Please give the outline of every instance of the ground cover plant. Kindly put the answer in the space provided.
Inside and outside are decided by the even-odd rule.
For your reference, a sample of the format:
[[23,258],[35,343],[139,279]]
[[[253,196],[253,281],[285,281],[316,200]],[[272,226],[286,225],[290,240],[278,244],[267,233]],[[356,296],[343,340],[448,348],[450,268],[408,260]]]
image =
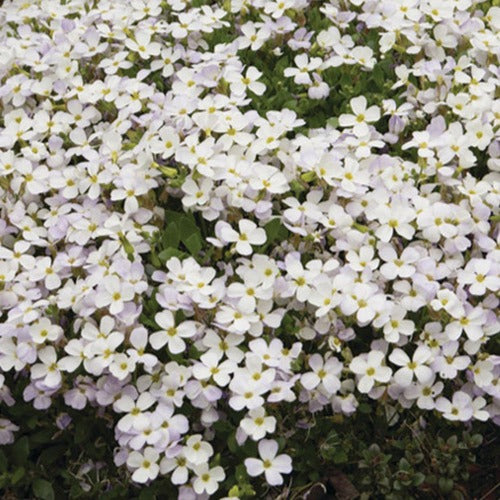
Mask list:
[[214,498],[320,499],[495,498],[499,492],[497,425],[500,421],[498,334],[500,164],[498,78],[500,7],[498,1],[450,0],[129,0],[4,0],[0,5],[0,485],[1,498],[197,499]]

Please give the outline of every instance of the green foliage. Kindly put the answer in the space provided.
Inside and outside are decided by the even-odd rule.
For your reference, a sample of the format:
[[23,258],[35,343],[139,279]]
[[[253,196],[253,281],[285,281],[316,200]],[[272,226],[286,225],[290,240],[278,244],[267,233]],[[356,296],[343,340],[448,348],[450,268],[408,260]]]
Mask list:
[[287,239],[289,232],[282,224],[279,218],[269,221],[264,227],[266,234],[267,239],[265,244],[260,248],[260,253],[264,253],[275,244],[279,243]]
[[165,220],[164,227],[153,236],[150,258],[153,267],[164,268],[165,263],[172,257],[185,258],[190,255],[196,258],[200,257],[200,252],[204,245],[204,236],[201,229],[203,226],[197,221],[192,213],[187,213],[170,209],[165,209]]
[[[361,412],[347,418],[340,415],[328,416],[318,416],[312,421],[303,416],[296,423],[306,427],[308,431],[299,430],[288,439],[288,447],[295,450],[294,469],[298,474],[291,494],[303,493],[304,489],[322,484],[330,498],[389,499],[470,498],[484,491],[483,482],[474,478],[472,474],[485,473],[490,475],[490,485],[496,470],[495,459],[478,467],[475,463],[486,458],[483,454],[494,454],[494,446],[479,448],[483,439],[481,435],[463,430],[432,416],[425,423],[420,416],[408,411],[403,411],[397,424],[393,425],[382,411],[368,414]],[[486,424],[479,430],[493,437],[496,431],[493,424]]]

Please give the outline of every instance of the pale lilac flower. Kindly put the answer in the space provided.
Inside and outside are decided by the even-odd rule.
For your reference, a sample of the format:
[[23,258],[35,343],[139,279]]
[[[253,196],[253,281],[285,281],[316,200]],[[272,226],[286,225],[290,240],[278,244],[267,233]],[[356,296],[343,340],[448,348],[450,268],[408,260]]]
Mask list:
[[252,245],[261,245],[265,243],[266,239],[266,234],[263,228],[259,228],[254,222],[246,219],[239,220],[238,226],[239,232],[235,231],[229,224],[222,222],[218,222],[221,238],[227,243],[235,243],[235,248],[238,253],[242,255],[249,255],[253,252]]
[[403,387],[408,387],[411,383],[414,377],[422,384],[428,383],[433,376],[433,372],[427,364],[431,361],[432,353],[430,349],[424,345],[420,345],[415,351],[411,359],[402,349],[398,348],[394,349],[389,356],[389,361],[401,367],[393,375],[396,383]]
[[381,365],[385,357],[384,353],[380,351],[372,350],[367,355],[355,357],[350,363],[349,368],[353,373],[357,374],[359,378],[358,383],[358,388],[360,392],[367,393],[372,389],[376,381],[383,383],[387,383],[392,375],[392,371],[389,367]]
[[209,468],[208,464],[204,463],[194,467],[194,471],[197,476],[194,480],[193,484],[193,488],[198,495],[206,492],[209,496],[217,491],[219,482],[221,482],[226,478],[223,468],[220,466]]
[[131,452],[127,459],[127,465],[134,470],[132,477],[133,480],[139,483],[144,483],[157,477],[159,470],[158,460],[160,455],[153,447],[146,447],[143,453],[136,451]]
[[278,451],[278,443],[273,440],[262,439],[259,443],[258,447],[260,459],[252,458],[245,459],[245,466],[250,476],[257,476],[264,473],[267,483],[273,486],[283,484],[283,479],[282,474],[289,474],[292,470],[292,464],[291,459],[288,455],[284,454],[277,455]]

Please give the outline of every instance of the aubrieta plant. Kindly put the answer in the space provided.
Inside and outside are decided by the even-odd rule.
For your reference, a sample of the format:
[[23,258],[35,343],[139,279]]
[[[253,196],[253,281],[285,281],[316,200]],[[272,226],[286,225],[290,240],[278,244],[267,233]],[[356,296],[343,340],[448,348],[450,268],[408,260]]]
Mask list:
[[[456,444],[463,430],[500,422],[498,337],[500,161],[499,40],[500,6],[496,0],[220,0],[5,0],[0,8],[0,443],[7,446],[0,457],[0,490],[15,492],[28,475],[29,436],[46,417],[56,429],[43,443],[74,432],[83,451],[93,445],[89,428],[113,430],[106,438],[122,484],[130,483],[137,493],[160,483],[159,498],[298,498],[317,482],[326,493],[326,464],[357,463],[364,478],[348,487],[372,498],[447,498],[465,493],[460,482],[469,477],[456,458],[481,443]],[[373,440],[382,427],[409,426],[419,439],[436,424],[444,429],[428,447],[411,445],[394,459]],[[72,472],[89,498],[101,498],[114,487],[110,480],[99,482],[103,456]],[[382,419],[361,451],[353,438],[342,444],[347,421],[363,427],[360,417]],[[54,498],[50,477],[35,478],[18,497]],[[39,461],[55,461],[71,449],[63,445]],[[80,479],[93,470],[93,484]],[[28,419],[18,409],[35,408]],[[74,489],[59,498],[79,497]],[[6,457],[20,467],[11,472]]]

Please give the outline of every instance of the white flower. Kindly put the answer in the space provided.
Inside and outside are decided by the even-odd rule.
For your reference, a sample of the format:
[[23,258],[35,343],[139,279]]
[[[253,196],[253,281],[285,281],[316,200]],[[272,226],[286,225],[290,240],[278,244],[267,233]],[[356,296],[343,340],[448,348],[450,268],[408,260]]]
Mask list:
[[315,277],[319,275],[320,271],[318,264],[320,262],[309,261],[304,268],[301,263],[300,258],[291,254],[287,254],[285,258],[286,271],[290,278],[289,285],[292,292],[296,294],[297,300],[304,302],[310,297],[312,290],[312,284]]
[[187,460],[192,464],[197,465],[204,464],[213,454],[213,448],[208,442],[202,441],[202,437],[200,434],[196,434],[189,437],[183,449],[183,453]]
[[229,401],[229,406],[238,412],[244,408],[250,410],[263,406],[264,402],[263,394],[269,391],[271,387],[259,381],[256,381],[251,378],[247,378],[234,376],[229,386],[232,392],[232,395]]
[[186,348],[186,344],[183,338],[191,338],[196,334],[197,330],[195,322],[191,321],[185,321],[176,326],[174,317],[172,312],[168,310],[165,310],[155,315],[155,322],[163,329],[154,333],[149,337],[149,341],[154,350],[158,350],[167,345],[169,350],[174,354],[182,353]]
[[500,287],[500,279],[498,276],[498,271],[495,272],[498,266],[493,262],[486,259],[471,259],[467,264],[463,270],[459,270],[457,281],[463,285],[469,285],[469,292],[474,295],[480,296],[485,294],[488,289],[494,292],[498,291]]
[[208,464],[204,463],[194,467],[194,471],[197,476],[194,480],[193,484],[193,488],[196,493],[200,495],[206,492],[209,496],[217,491],[219,482],[222,482],[225,478],[225,474],[223,469],[221,466],[217,466],[210,469],[209,468]]
[[133,450],[128,457],[126,463],[130,468],[135,469],[132,475],[132,480],[139,483],[145,483],[149,480],[155,479],[158,475],[160,469],[158,464],[159,454],[153,447],[146,447],[142,453]]
[[60,338],[63,333],[63,329],[58,325],[52,324],[50,320],[46,318],[41,318],[35,322],[30,325],[30,333],[35,343],[40,344],[47,342],[53,342]]
[[408,387],[415,376],[419,382],[423,384],[429,382],[433,375],[433,370],[426,365],[430,360],[432,356],[431,350],[426,345],[420,345],[415,351],[411,360],[409,357],[402,349],[398,348],[393,350],[389,357],[389,361],[401,367],[393,375],[395,382],[402,387]]
[[110,314],[118,314],[123,310],[125,302],[130,301],[134,298],[135,293],[133,288],[128,282],[123,282],[116,276],[109,276],[104,279],[102,284],[99,287],[95,297],[95,305],[100,308],[109,307]]
[[125,40],[125,45],[131,50],[138,53],[142,59],[148,59],[152,56],[156,56],[160,54],[161,47],[160,43],[156,42],[151,42],[151,35],[146,31],[136,31],[135,34],[135,40],[129,39]]
[[395,279],[397,277],[406,278],[410,277],[415,273],[416,269],[413,264],[421,257],[419,253],[414,247],[408,247],[404,249],[400,256],[398,256],[394,248],[390,245],[385,245],[379,249],[379,256],[386,262],[380,268],[380,272],[386,279],[391,280]]
[[195,364],[193,367],[193,375],[200,380],[205,380],[212,378],[218,386],[223,387],[230,383],[231,378],[231,374],[235,371],[237,364],[230,360],[221,361],[222,353],[210,350],[200,357],[200,362]]
[[50,388],[57,388],[61,383],[62,378],[61,376],[59,363],[57,359],[57,353],[53,346],[47,346],[38,351],[38,359],[42,362],[33,365],[31,368],[31,375],[33,379],[41,379],[46,386]]
[[379,311],[381,311],[385,305],[386,299],[385,295],[378,293],[375,285],[371,286],[363,284],[357,283],[353,288],[351,292],[343,296],[340,305],[341,310],[344,314],[349,315],[356,313],[356,317],[359,322],[365,324],[371,321]]
[[120,353],[114,356],[113,360],[109,367],[111,374],[120,380],[124,380],[130,373],[134,372],[136,365],[134,361],[125,354]]
[[362,246],[358,251],[350,250],[346,253],[346,258],[349,263],[349,266],[355,271],[361,272],[366,269],[375,270],[378,266],[380,261],[378,258],[374,258],[375,252],[374,248],[371,246]]
[[494,365],[490,359],[486,359],[484,360],[479,360],[471,367],[474,377],[474,381],[478,387],[482,388],[487,386],[491,384],[494,378],[493,373]]
[[458,391],[453,394],[451,403],[447,398],[441,397],[437,399],[435,408],[443,414],[444,418],[454,421],[467,421],[471,419],[473,414],[472,398],[466,393],[462,391]]
[[248,458],[244,461],[248,474],[253,477],[257,476],[264,473],[267,483],[272,486],[276,486],[283,483],[283,479],[282,474],[289,474],[292,470],[292,463],[291,459],[288,455],[284,454],[277,455],[278,449],[278,443],[273,440],[264,439],[259,442],[258,447],[260,459],[252,458]]
[[245,77],[238,73],[230,73],[226,78],[230,85],[231,91],[235,94],[240,95],[245,94],[247,88],[259,96],[265,92],[266,86],[257,80],[263,75],[256,67],[250,66],[246,71]]
[[437,298],[431,301],[431,305],[434,310],[437,311],[444,309],[447,312],[454,318],[459,318],[464,315],[464,308],[458,297],[451,291],[447,289],[440,289],[437,294]]
[[140,431],[144,429],[149,425],[150,421],[145,411],[157,402],[156,401],[149,392],[143,392],[135,401],[131,396],[126,394],[116,401],[114,405],[114,409],[119,412],[128,413],[118,421],[117,427],[123,432],[128,432],[132,429]]
[[320,354],[314,354],[309,358],[308,363],[313,371],[304,373],[301,377],[301,383],[305,389],[311,390],[322,384],[326,391],[331,394],[336,393],[340,388],[341,384],[338,376],[342,370],[343,366],[336,357],[330,357],[325,362]]
[[322,59],[318,57],[314,57],[310,61],[307,54],[300,54],[294,57],[294,61],[297,67],[298,68],[286,68],[284,71],[284,76],[289,77],[293,77],[295,83],[300,84],[313,84],[309,73],[320,67],[322,63]]
[[206,204],[209,199],[209,194],[213,186],[213,181],[209,179],[203,179],[199,185],[191,179],[189,177],[182,186],[182,190],[187,195],[182,198],[183,205],[187,207],[191,207],[195,205],[202,205]]
[[415,219],[415,212],[411,207],[398,205],[389,207],[383,203],[374,208],[373,214],[367,214],[368,218],[376,217],[380,224],[374,233],[382,242],[389,242],[394,232],[408,240],[412,238],[415,232],[414,227],[409,223]]
[[268,416],[264,407],[259,407],[249,411],[246,417],[240,421],[240,426],[247,435],[251,437],[255,441],[259,441],[268,433],[274,433],[276,426],[276,418],[272,416]]
[[382,366],[385,357],[384,352],[373,350],[366,355],[361,355],[354,358],[349,365],[349,369],[354,373],[358,375],[358,388],[361,393],[368,393],[373,388],[375,381],[386,383],[391,379],[392,371],[388,366]]
[[451,341],[443,345],[441,351],[440,355],[437,356],[432,363],[432,368],[438,372],[443,379],[454,379],[457,375],[458,371],[466,369],[470,362],[470,357],[465,355],[457,356],[459,345],[458,341]]
[[245,219],[241,219],[238,224],[239,232],[235,231],[229,224],[221,221],[217,223],[216,232],[219,231],[222,240],[228,243],[236,243],[235,248],[238,253],[242,255],[249,255],[253,253],[252,245],[261,245],[265,243],[266,239],[266,234],[264,229],[260,228],[252,221]]
[[163,457],[160,463],[160,471],[162,475],[166,474],[171,473],[170,478],[171,482],[176,485],[184,484],[188,481],[189,471],[188,467],[189,463],[184,455],[181,450],[174,458],[170,458],[167,456]]
[[238,39],[239,46],[240,50],[250,46],[251,50],[256,51],[260,49],[264,43],[268,40],[270,33],[270,28],[265,25],[257,29],[256,23],[249,21],[241,26],[241,31],[244,35]]
[[350,99],[350,105],[354,114],[342,114],[339,118],[339,124],[343,127],[353,127],[357,135],[363,135],[367,129],[367,123],[375,122],[380,119],[380,109],[374,105],[367,108],[367,100],[363,95]]
[[9,419],[0,418],[0,445],[10,444],[14,442],[14,432],[20,429],[19,427],[11,422]]
[[443,383],[439,381],[435,383],[435,375],[433,374],[428,382],[424,384],[419,383],[415,384],[412,384],[405,388],[404,393],[405,398],[412,400],[417,398],[417,406],[421,409],[431,410],[435,408],[435,399],[442,391],[444,387]]
[[411,336],[415,329],[415,323],[411,320],[405,319],[407,311],[404,307],[399,306],[395,306],[383,327],[384,337],[388,342],[396,343],[400,340],[400,335]]
[[57,272],[58,271],[57,267],[55,268],[52,261],[51,257],[42,257],[44,258],[37,259],[35,267],[31,272],[31,280],[36,281],[43,279],[45,285],[48,290],[53,290],[59,288],[61,284],[61,280]]

